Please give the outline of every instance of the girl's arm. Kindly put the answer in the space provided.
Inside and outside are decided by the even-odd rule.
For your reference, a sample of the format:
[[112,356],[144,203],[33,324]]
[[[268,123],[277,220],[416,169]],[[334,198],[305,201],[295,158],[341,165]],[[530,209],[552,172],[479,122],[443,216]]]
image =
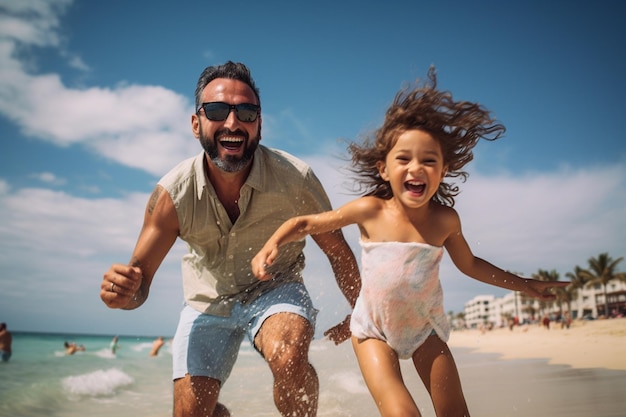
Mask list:
[[278,228],[251,262],[252,271],[257,278],[261,280],[266,280],[271,279],[271,274],[267,274],[265,268],[273,263],[278,256],[280,246],[303,239],[308,235],[322,234],[336,230],[351,224],[360,223],[369,211],[369,198],[360,198],[350,202],[335,210],[309,215],[294,217],[286,221]]
[[505,271],[494,265],[480,258],[474,256],[462,233],[460,220],[458,214],[453,209],[449,209],[449,218],[446,219],[446,228],[450,232],[444,243],[444,245],[456,267],[462,272],[467,275],[482,282],[514,291],[519,291],[524,292],[531,296],[544,299],[551,299],[555,297],[554,294],[549,293],[548,290],[555,287],[563,287],[569,285],[567,281],[549,282],[520,277]]

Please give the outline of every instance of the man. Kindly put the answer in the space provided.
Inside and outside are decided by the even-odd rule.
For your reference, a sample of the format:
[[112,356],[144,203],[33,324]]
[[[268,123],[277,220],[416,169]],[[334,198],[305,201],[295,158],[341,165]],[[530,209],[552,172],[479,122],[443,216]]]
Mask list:
[[[232,369],[245,334],[269,365],[274,378],[273,394],[276,406],[283,416],[316,416],[318,400],[318,378],[308,359],[309,346],[314,334],[315,310],[302,280],[304,241],[293,243],[272,266],[273,279],[267,282],[257,281],[251,272],[250,261],[277,227],[285,220],[296,215],[324,211],[330,208],[327,196],[311,169],[301,161],[286,153],[261,146],[261,112],[259,92],[246,65],[229,62],[223,65],[206,68],[200,76],[195,93],[196,113],[191,116],[192,131],[204,149],[201,154],[181,163],[160,180],[147,205],[143,225],[129,265],[114,264],[104,275],[99,296],[109,308],[135,309],[145,301],[156,270],[178,237],[187,242],[190,251],[182,259],[183,290],[186,301],[173,342],[174,416],[229,416],[228,410],[218,402],[219,391]],[[358,268],[353,254],[340,231],[313,236],[314,241],[328,257],[339,286],[352,307],[359,292]],[[326,332],[337,344],[350,336],[345,322]]]
[[8,362],[12,354],[11,346],[12,344],[12,336],[11,332],[7,330],[6,323],[2,322],[0,325],[0,360],[3,362]]

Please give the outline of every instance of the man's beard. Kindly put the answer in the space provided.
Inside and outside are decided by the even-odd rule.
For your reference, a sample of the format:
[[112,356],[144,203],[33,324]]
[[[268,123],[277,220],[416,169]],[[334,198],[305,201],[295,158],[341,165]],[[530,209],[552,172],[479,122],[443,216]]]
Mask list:
[[240,157],[232,155],[228,155],[225,159],[219,157],[217,136],[223,132],[217,131],[212,140],[205,136],[200,129],[200,143],[213,164],[222,171],[231,173],[238,172],[246,168],[252,159],[255,152],[258,147],[260,136],[260,131],[256,138],[249,142],[247,132],[238,130],[232,133],[239,135],[244,135],[245,139],[242,145],[245,147],[243,155]]

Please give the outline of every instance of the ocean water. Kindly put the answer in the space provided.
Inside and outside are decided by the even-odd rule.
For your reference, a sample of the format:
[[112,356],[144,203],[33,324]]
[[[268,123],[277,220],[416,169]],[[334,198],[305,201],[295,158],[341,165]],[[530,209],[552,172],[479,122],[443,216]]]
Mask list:
[[[168,336],[157,357],[148,356],[155,337],[137,337],[119,336],[117,354],[111,353],[109,346],[114,335],[69,335],[13,332],[13,355],[8,363],[0,363],[0,417],[54,417],[103,416],[163,417],[172,415],[171,347]],[[321,382],[319,416],[363,416],[358,407],[363,400],[370,401],[375,414],[375,408],[361,377],[349,344],[345,342],[339,349],[327,340],[315,340],[311,348],[311,362],[320,364],[317,370]],[[244,339],[235,368],[222,390],[220,401],[227,405],[233,416],[279,416],[273,402],[271,372],[259,355]],[[63,344],[66,340],[85,346],[85,351],[66,356]]]
[[[109,346],[113,336],[68,335],[13,332],[13,353],[9,363],[0,363],[0,416],[22,416],[26,417],[51,416],[102,416],[114,414],[120,416],[171,416],[171,356],[169,343],[163,346],[158,356],[154,357],[149,356],[153,338],[120,337],[116,354],[111,353]],[[67,340],[84,346],[87,350],[66,356],[63,344]]]
[[[0,417],[111,417],[164,417],[172,415],[171,349],[168,338],[157,357],[150,357],[149,353],[154,337],[120,337],[118,351],[114,356],[108,348],[113,335],[102,336],[23,333],[14,332],[13,354],[9,363],[0,363]],[[547,365],[546,360],[500,360],[495,354],[479,354],[466,349],[453,349],[469,407],[472,415],[485,417],[528,416],[557,417],[623,417],[626,401],[623,391],[626,381],[626,371],[611,371],[599,369],[574,369],[564,366]],[[310,359],[320,378],[319,417],[379,416],[376,407],[363,381],[349,342],[336,347],[328,340],[315,340],[311,346]],[[222,389],[220,399],[235,417],[252,416],[280,416],[273,403],[271,373],[262,358],[244,341],[233,373]],[[429,398],[410,361],[401,361],[404,379],[424,417],[435,416]],[[63,345],[65,340],[84,345],[86,350],[70,356],[65,355]]]

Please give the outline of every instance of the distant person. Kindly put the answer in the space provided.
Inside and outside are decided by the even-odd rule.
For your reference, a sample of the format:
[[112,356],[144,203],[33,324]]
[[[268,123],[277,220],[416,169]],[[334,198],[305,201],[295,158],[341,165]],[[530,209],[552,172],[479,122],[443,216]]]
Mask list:
[[5,322],[1,322],[0,325],[0,360],[3,362],[8,362],[12,354],[12,336],[11,332],[7,330],[7,326]]
[[[272,373],[274,402],[281,415],[293,417],[314,416],[318,412],[319,380],[309,360],[309,348],[315,332],[316,311],[303,279],[305,241],[295,243],[274,264],[275,280],[260,283],[251,272],[249,261],[282,222],[293,216],[330,210],[331,205],[322,185],[310,167],[292,155],[261,145],[262,110],[259,91],[245,64],[230,62],[203,69],[196,86],[194,112],[190,117],[192,133],[204,149],[198,155],[181,162],[159,181],[146,206],[143,225],[128,264],[114,264],[105,273],[101,282],[100,297],[108,307],[131,310],[141,306],[146,300],[157,269],[177,239],[183,240],[189,249],[182,259],[182,278],[185,301],[172,345],[174,392],[174,416],[180,417],[229,415],[227,409],[218,402],[219,393],[234,366],[241,343],[246,337],[267,363]],[[338,231],[315,235],[313,240],[327,256],[339,286],[351,305],[356,301],[359,286],[357,262],[342,233]],[[334,342],[350,338],[347,319],[327,333]]]
[[66,355],[72,355],[77,352],[86,350],[84,346],[82,345],[77,345],[76,343],[72,342],[66,342],[68,341],[64,342],[65,351]]
[[150,353],[150,356],[157,356],[160,350],[164,343],[163,337],[159,336],[156,340],[154,340]]
[[262,281],[274,279],[271,267],[288,250],[282,246],[302,240],[308,235],[330,232],[355,223],[360,229],[362,287],[351,317],[352,342],[364,379],[382,415],[420,416],[419,410],[404,383],[400,370],[399,359],[411,359],[430,396],[437,416],[470,416],[456,366],[447,344],[450,328],[443,306],[443,295],[439,277],[439,266],[445,248],[457,268],[466,275],[489,284],[541,298],[553,298],[546,290],[569,283],[542,282],[513,275],[475,256],[463,236],[459,216],[452,207],[459,188],[444,182],[444,178],[464,178],[467,174],[462,169],[472,158],[472,149],[480,138],[497,139],[504,131],[504,126],[497,124],[479,104],[453,100],[451,94],[436,90],[436,75],[432,67],[428,74],[431,84],[398,93],[373,141],[350,145],[354,172],[361,177],[365,195],[333,211],[291,218],[281,225],[251,262],[253,273]]
[[565,312],[563,319],[561,323],[561,328],[564,329],[569,329],[571,325],[572,321],[572,320],[571,316],[569,312]]
[[114,336],[110,344],[110,349],[112,354],[115,355],[118,348],[119,348],[118,341],[118,336]]

